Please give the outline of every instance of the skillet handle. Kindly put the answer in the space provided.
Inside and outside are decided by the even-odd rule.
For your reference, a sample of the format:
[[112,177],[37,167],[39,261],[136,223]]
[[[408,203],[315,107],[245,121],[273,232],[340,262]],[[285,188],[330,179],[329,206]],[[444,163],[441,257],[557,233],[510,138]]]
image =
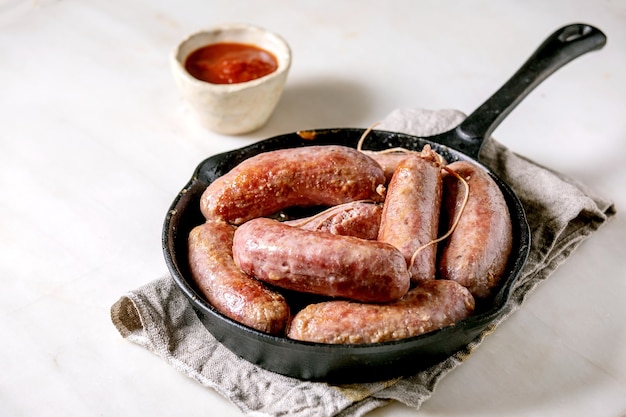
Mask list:
[[510,79],[456,128],[443,138],[449,145],[477,159],[483,143],[509,114],[533,89],[554,72],[576,58],[590,51],[601,49],[606,43],[606,36],[598,28],[585,24],[573,24],[561,28],[548,37]]

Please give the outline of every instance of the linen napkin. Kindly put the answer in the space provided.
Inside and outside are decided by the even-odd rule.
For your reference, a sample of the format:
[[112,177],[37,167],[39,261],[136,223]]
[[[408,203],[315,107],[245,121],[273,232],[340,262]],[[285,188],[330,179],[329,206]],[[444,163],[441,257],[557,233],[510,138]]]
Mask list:
[[[122,296],[111,308],[111,319],[123,338],[144,347],[163,359],[176,369],[205,386],[214,389],[233,403],[247,416],[358,417],[395,399],[416,409],[430,397],[441,378],[464,361],[497,326],[519,307],[536,286],[550,275],[590,235],[616,213],[611,202],[595,195],[583,185],[514,153],[493,139],[488,139],[483,146],[480,160],[512,187],[526,208],[532,236],[531,252],[503,315],[465,348],[437,364],[412,376],[377,382],[343,385],[303,381],[266,371],[236,356],[212,337],[168,274]],[[457,110],[439,110],[397,109],[387,116],[377,128],[427,137],[448,130],[461,122],[466,116]]]

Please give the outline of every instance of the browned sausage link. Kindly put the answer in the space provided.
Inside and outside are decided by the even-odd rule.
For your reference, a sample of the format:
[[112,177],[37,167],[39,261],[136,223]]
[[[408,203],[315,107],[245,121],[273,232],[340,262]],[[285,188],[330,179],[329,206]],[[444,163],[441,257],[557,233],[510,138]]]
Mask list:
[[[419,154],[419,152],[398,148],[394,148],[386,151],[380,151],[362,150],[363,153],[369,156],[377,162],[378,162],[384,172],[388,183],[390,181],[399,163],[407,156],[413,154]],[[438,156],[437,162],[441,165],[445,165],[447,163],[443,157],[437,154]]]
[[289,308],[283,296],[269,289],[262,283],[244,274],[235,264],[232,257],[232,242],[235,227],[221,220],[211,220],[192,229],[188,239],[189,261],[192,278],[208,301],[219,311],[226,316],[245,325],[267,333],[278,335],[282,335],[290,316]]
[[378,240],[389,243],[400,249],[407,262],[413,283],[435,278],[437,244],[432,244],[424,246],[437,239],[442,193],[442,176],[440,167],[438,163],[418,155],[410,155],[400,162],[388,187],[386,200],[384,205]]
[[[503,194],[493,179],[481,168],[471,162],[459,161],[448,166],[469,183],[469,197],[456,228],[444,245],[439,262],[438,270],[441,278],[454,280],[469,289],[476,298],[484,298],[489,296],[498,283],[505,270],[512,246],[512,228],[510,215]],[[461,209],[465,189],[453,175],[444,175],[443,213],[450,225]]]
[[357,237],[363,239],[373,240],[377,239],[381,219],[382,209],[381,205],[373,203],[363,202],[352,202],[334,206],[316,215],[307,218],[291,220],[282,223],[308,230],[322,231],[340,235]]
[[405,152],[383,152],[377,151],[363,150],[362,152],[378,162],[384,171],[387,182],[390,181],[398,165],[409,153]]
[[249,158],[215,181],[206,189],[201,198],[201,209],[206,218],[221,218],[233,224],[240,224],[250,219],[266,216],[288,207],[325,205],[330,206],[357,200],[381,201],[384,197],[385,178],[381,167],[371,158],[352,148],[341,146],[311,146],[265,152]]
[[387,304],[368,304],[345,301],[332,301],[309,305],[295,315],[290,325],[287,336],[292,339],[322,343],[343,344],[377,343],[415,336],[451,325],[471,315],[475,306],[474,299],[467,289],[453,281],[443,280],[430,280],[422,283],[408,292],[401,300]]
[[237,265],[245,272],[262,281],[284,288],[297,291],[370,302],[385,302],[398,299],[408,291],[410,283],[409,274],[403,256],[397,249],[386,243],[321,232],[311,231],[289,226],[268,218],[258,218],[249,221],[240,226],[235,233],[233,248],[233,256]]

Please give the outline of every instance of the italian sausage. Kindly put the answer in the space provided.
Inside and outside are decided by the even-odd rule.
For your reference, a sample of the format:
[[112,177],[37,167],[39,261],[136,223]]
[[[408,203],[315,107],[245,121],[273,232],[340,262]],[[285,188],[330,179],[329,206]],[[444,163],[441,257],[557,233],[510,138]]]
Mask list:
[[388,183],[390,181],[396,168],[400,161],[404,159],[408,154],[407,152],[382,152],[378,151],[362,150],[364,154],[369,156],[373,159],[380,165],[383,170],[385,177]]
[[233,244],[233,256],[236,264],[246,273],[260,280],[285,289],[333,297],[340,297],[369,302],[386,302],[398,299],[408,291],[410,284],[410,279],[404,258],[397,249],[387,243],[300,229],[268,218],[256,218],[245,223],[236,229]]
[[210,220],[192,229],[188,238],[189,264],[192,278],[201,292],[212,305],[220,312],[231,319],[260,331],[276,335],[282,335],[290,317],[290,311],[286,301],[283,296],[269,289],[262,283],[246,275],[236,266],[232,257],[232,243],[235,227],[221,220]]
[[202,212],[206,218],[220,218],[237,225],[253,218],[267,216],[292,206],[331,206],[357,200],[383,201],[384,197],[384,189],[385,179],[383,170],[377,162],[352,147],[334,146],[315,146],[286,149],[265,152],[247,159],[209,185],[203,194],[200,203]]
[[363,239],[374,240],[377,238],[382,214],[382,206],[378,204],[365,202],[352,202],[334,206],[316,215],[305,218],[285,221],[282,223],[308,230],[323,231],[338,235],[351,236]]
[[435,278],[436,266],[437,245],[430,243],[437,239],[442,193],[442,177],[440,165],[432,150],[428,146],[421,155],[415,154],[405,157],[398,165],[388,188],[379,231],[378,240],[388,243],[398,248],[405,257],[413,283]]
[[[512,247],[512,227],[510,215],[505,199],[497,184],[487,173],[475,164],[464,161],[458,161],[447,166],[467,181],[469,188],[468,201],[452,234],[444,244],[439,261],[438,270],[440,278],[453,280],[468,288],[477,299],[489,297],[504,273]],[[446,222],[449,226],[457,216],[461,208],[465,190],[456,177],[446,174],[444,180],[443,215],[448,219]]]
[[386,304],[367,304],[340,300],[323,302],[309,305],[295,315],[289,326],[287,337],[297,340],[333,344],[351,344],[376,343],[401,339],[419,335],[453,324],[473,313],[475,306],[474,299],[467,289],[453,281],[443,280],[430,280],[421,283],[412,289],[401,299],[395,302]]
[[[363,153],[369,156],[377,162],[378,162],[384,171],[387,182],[390,181],[399,163],[407,156],[416,153],[415,151],[411,151],[400,149],[393,151],[382,151],[362,150]],[[443,157],[439,156],[440,160],[439,161],[440,165],[445,165],[446,161]]]

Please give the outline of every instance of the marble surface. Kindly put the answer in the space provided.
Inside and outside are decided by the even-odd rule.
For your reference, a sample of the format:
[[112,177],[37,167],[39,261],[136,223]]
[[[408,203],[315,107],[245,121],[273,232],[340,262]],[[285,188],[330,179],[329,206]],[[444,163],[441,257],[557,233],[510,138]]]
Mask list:
[[[396,403],[371,412],[370,416],[579,416],[622,417],[626,415],[626,258],[624,248],[626,224],[620,210],[625,207],[626,89],[626,1],[488,1],[275,1],[21,0],[0,0],[0,281],[0,416],[108,416],[131,415],[241,416],[241,412],[215,392],[181,375],[154,355],[121,338],[109,320],[109,307],[120,295],[166,273],[160,242],[161,226],[170,202],[203,158],[281,133],[316,127],[367,127],[398,107],[455,108],[469,113],[496,90],[553,29],[578,20],[598,26],[609,36],[605,49],[582,57],[556,73],[527,98],[493,134],[511,149],[579,180],[616,203],[619,215],[576,250],[574,256],[532,294],[526,304],[481,345],[469,360],[445,378],[419,412]],[[253,133],[233,138],[208,132],[195,122],[178,95],[168,66],[168,55],[177,42],[190,33],[223,22],[245,22],[267,27],[287,38],[295,59],[282,99],[267,126]]]

